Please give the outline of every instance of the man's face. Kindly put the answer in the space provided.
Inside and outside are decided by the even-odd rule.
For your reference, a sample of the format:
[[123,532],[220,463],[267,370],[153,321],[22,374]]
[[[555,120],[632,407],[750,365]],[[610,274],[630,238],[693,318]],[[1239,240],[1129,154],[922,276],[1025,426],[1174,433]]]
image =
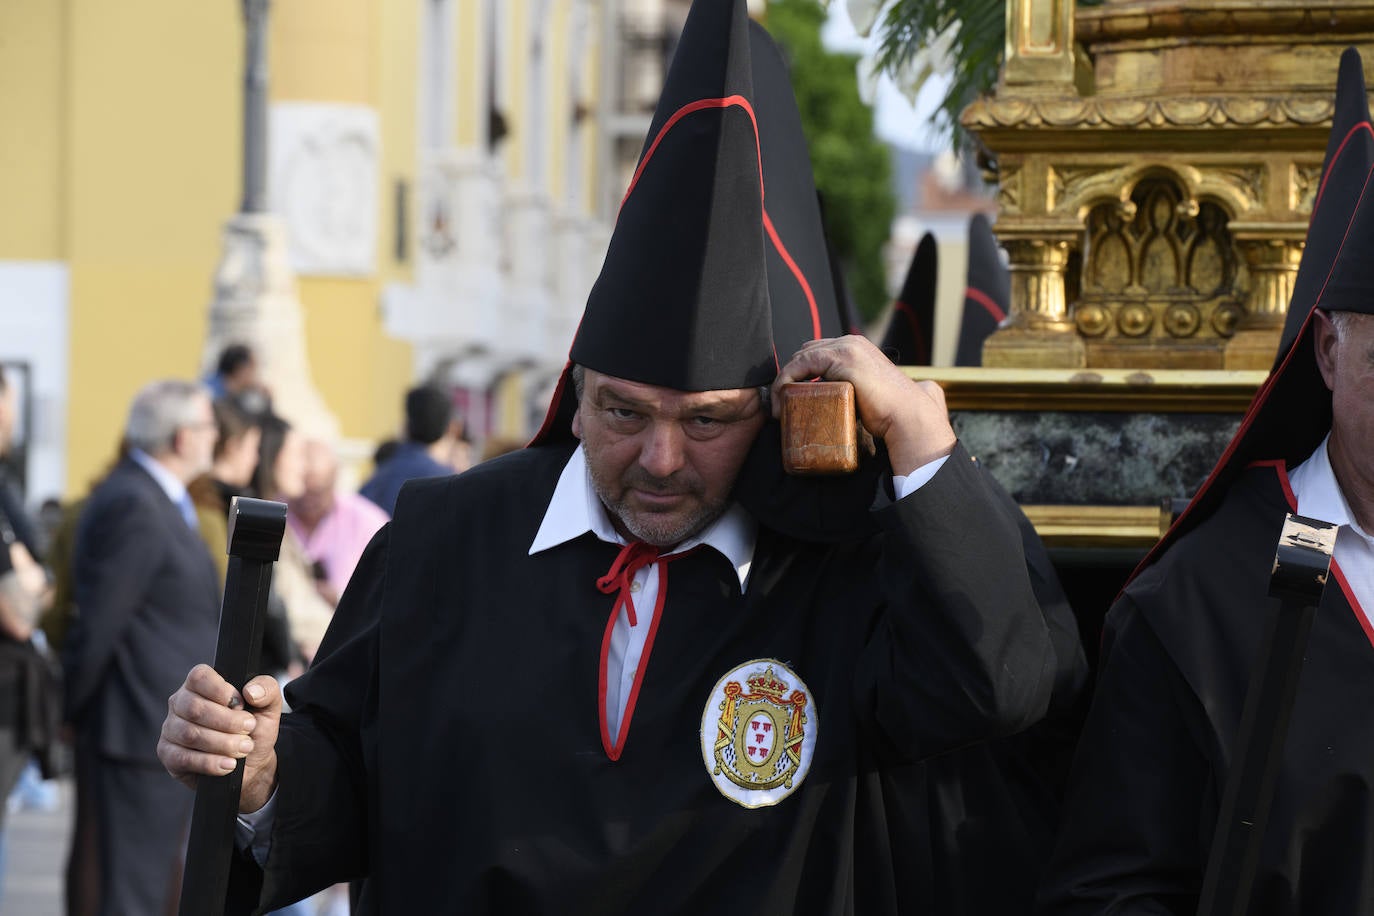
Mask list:
[[1330,448],[1333,463],[1343,488],[1362,501],[1374,500],[1374,463],[1369,456],[1374,453],[1374,315],[1354,314],[1349,316],[1344,335],[1339,338],[1324,314],[1318,312],[1315,338],[1319,367],[1332,396],[1333,420]]
[[756,388],[705,392],[686,392],[624,380],[587,370],[582,398],[573,422],[573,431],[582,441],[593,486],[621,533],[660,547],[672,546],[699,533],[725,511],[736,476],[766,416]]
[[337,463],[332,449],[327,443],[311,440],[305,445],[303,491],[299,499],[292,501],[292,508],[300,515],[313,523],[329,513],[334,506],[337,477]]
[[179,454],[186,466],[187,478],[189,480],[209,471],[212,465],[214,448],[217,436],[217,429],[209,396],[199,395],[194,400],[193,420],[178,431],[177,446]]
[[304,494],[306,486],[306,441],[295,429],[287,430],[273,468],[273,477],[277,491],[272,498],[291,501],[297,500]]

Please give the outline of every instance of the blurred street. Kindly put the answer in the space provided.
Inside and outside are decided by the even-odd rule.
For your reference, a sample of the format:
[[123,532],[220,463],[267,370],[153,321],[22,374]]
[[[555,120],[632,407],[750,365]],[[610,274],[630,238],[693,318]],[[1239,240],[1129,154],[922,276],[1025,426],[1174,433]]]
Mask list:
[[3,893],[0,903],[0,916],[60,916],[63,910],[61,885],[69,834],[72,822],[73,788],[69,779],[59,782],[58,803],[55,810],[47,811],[28,808],[11,812],[7,817]]

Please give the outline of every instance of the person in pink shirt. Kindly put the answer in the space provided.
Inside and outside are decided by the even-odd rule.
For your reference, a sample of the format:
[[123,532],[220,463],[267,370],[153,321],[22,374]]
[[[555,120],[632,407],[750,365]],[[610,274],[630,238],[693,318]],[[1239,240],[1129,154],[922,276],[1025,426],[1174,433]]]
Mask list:
[[313,563],[320,592],[331,605],[336,605],[368,542],[388,520],[387,514],[366,498],[350,492],[342,492],[337,489],[337,458],[328,443],[313,440],[307,444],[305,483],[304,494],[289,502],[288,523],[303,547],[308,560]]

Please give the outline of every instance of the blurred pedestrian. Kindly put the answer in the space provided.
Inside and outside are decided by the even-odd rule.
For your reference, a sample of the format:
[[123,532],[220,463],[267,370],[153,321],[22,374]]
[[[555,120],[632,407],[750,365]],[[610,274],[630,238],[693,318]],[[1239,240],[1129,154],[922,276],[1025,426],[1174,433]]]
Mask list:
[[219,399],[212,404],[217,429],[211,469],[191,483],[188,488],[197,510],[199,529],[215,561],[221,584],[227,573],[227,513],[232,499],[247,494],[257,467],[261,430],[256,418],[249,415],[228,399]]
[[[320,594],[310,563],[296,535],[288,527],[273,574],[273,589],[283,602],[298,663],[287,666],[287,673],[294,676],[311,660],[333,616],[334,606]],[[289,503],[300,499],[305,491],[305,440],[286,420],[273,414],[261,418],[261,436],[257,468],[253,480],[253,491],[261,498]]]
[[[53,535],[47,561],[53,580],[53,598],[51,606],[44,612],[40,622],[51,650],[60,654],[76,614],[73,562],[77,529],[91,492],[128,456],[121,435],[114,459],[89,485],[88,494],[63,506],[61,519]],[[100,881],[93,801],[88,795],[91,786],[79,780],[76,785],[76,821],[70,841],[65,880],[66,916],[95,916],[99,908]],[[66,728],[63,753],[69,753],[72,737]]]
[[388,461],[395,455],[396,451],[401,444],[401,440],[396,438],[390,438],[380,441],[374,450],[372,457],[372,462],[375,469]]
[[127,455],[93,491],[79,522],[72,563],[76,611],[63,653],[67,677],[67,713],[75,728],[79,826],[85,819],[94,831],[100,914],[161,914],[176,896],[180,877],[180,859],[193,796],[168,782],[154,754],[167,697],[187,665],[213,660],[220,604],[214,564],[197,530],[197,519],[186,485],[211,467],[216,429],[208,391],[197,383],[170,379],[147,384],[134,398],[123,433]]
[[289,503],[288,524],[316,573],[318,588],[331,606],[336,605],[369,541],[388,520],[386,513],[362,495],[337,490],[338,465],[334,450],[325,442],[313,440],[306,444],[303,492]]
[[89,499],[89,494],[128,456],[121,433],[113,458],[88,485],[86,495],[66,503],[61,509],[61,518],[52,534],[47,557],[47,565],[52,577],[53,597],[49,607],[44,611],[40,624],[50,647],[57,653],[63,648],[70,625],[76,614],[72,561],[79,522]]
[[[452,437],[448,457],[442,461],[451,468],[451,473],[460,473],[471,467],[481,457],[472,440],[468,436],[464,427],[459,425],[457,434]],[[515,447],[524,446],[523,441]]]
[[235,343],[227,346],[222,350],[217,360],[215,372],[206,377],[205,382],[215,400],[236,397],[246,391],[261,388],[256,357],[252,349],[245,344]]
[[[44,602],[50,598],[47,578],[36,556],[40,554],[36,529],[25,510],[19,492],[0,471],[0,802],[7,799],[36,750],[56,741],[49,718],[40,714],[51,698],[45,694],[52,686],[47,676],[46,663],[33,639]],[[16,416],[16,393],[0,368],[0,462],[8,454],[13,438]],[[3,854],[5,805],[0,803],[0,879],[3,875]]]
[[[253,495],[252,484],[258,463],[261,434],[260,417],[244,411],[236,399],[222,398],[214,402],[217,431],[214,462],[210,471],[193,482],[188,488],[196,505],[199,529],[216,563],[219,583],[222,587],[227,576],[227,523],[230,504],[235,497]],[[264,670],[286,672],[297,658],[284,605],[274,589],[268,603],[265,616],[261,660]]]
[[386,461],[378,466],[372,477],[363,486],[359,492],[391,515],[402,484],[411,479],[451,475],[456,472],[452,462],[455,443],[463,439],[464,429],[462,417],[455,409],[448,394],[435,386],[420,386],[410,390],[405,397],[406,427],[405,438]]

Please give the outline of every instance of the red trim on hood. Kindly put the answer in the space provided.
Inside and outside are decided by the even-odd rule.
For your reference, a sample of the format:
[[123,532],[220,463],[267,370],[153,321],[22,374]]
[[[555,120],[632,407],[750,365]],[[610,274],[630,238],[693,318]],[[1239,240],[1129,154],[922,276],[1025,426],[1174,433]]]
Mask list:
[[1314,311],[1319,305],[1343,251],[1370,184],[1370,180],[1374,175],[1374,167],[1371,168],[1367,175],[1347,226],[1322,286],[1317,295],[1310,309],[1308,318],[1310,319],[1310,311]]
[[811,287],[802,271],[785,247],[765,207],[763,211],[763,224],[767,234],[776,250],[799,284],[808,302],[812,320],[813,340],[820,340],[822,335],[821,321],[816,300]]
[[988,295],[975,287],[969,286],[965,292],[966,298],[971,299],[986,311],[1000,324],[1006,317],[1004,310]]
[[1341,156],[1347,144],[1361,128],[1374,136],[1374,126],[1368,121],[1361,121],[1352,126],[1333,155],[1330,167],[1322,179],[1314,202],[1311,220],[1314,219],[1321,202],[1326,184],[1335,165]]
[[[622,209],[652,157],[667,134],[681,119],[695,112],[705,110],[719,110],[731,107],[738,107],[744,110],[751,120],[755,137],[761,202],[764,194],[761,152],[757,119],[750,101],[740,94],[726,97],[702,99],[683,105],[666,120],[647,149],[638,165],[621,202]],[[537,445],[554,434],[554,422],[566,391],[571,389],[569,371],[573,363],[569,360],[562,373],[542,425],[527,446]],[[811,304],[816,337],[819,337],[819,315],[809,285],[771,229],[771,224],[765,211],[764,220],[782,257],[797,277]],[[774,367],[781,366],[774,347]],[[574,334],[574,343],[578,334]]]
[[728,97],[700,99],[683,106],[673,113],[665,122],[647,149],[643,157],[638,165],[621,203],[621,208],[635,188],[640,177],[668,132],[684,117],[697,111],[722,109],[730,107],[740,107],[747,113],[753,125],[756,143],[757,160],[759,164],[759,178],[761,198],[763,194],[763,176],[757,119],[751,104],[748,99],[740,95],[733,95]]

